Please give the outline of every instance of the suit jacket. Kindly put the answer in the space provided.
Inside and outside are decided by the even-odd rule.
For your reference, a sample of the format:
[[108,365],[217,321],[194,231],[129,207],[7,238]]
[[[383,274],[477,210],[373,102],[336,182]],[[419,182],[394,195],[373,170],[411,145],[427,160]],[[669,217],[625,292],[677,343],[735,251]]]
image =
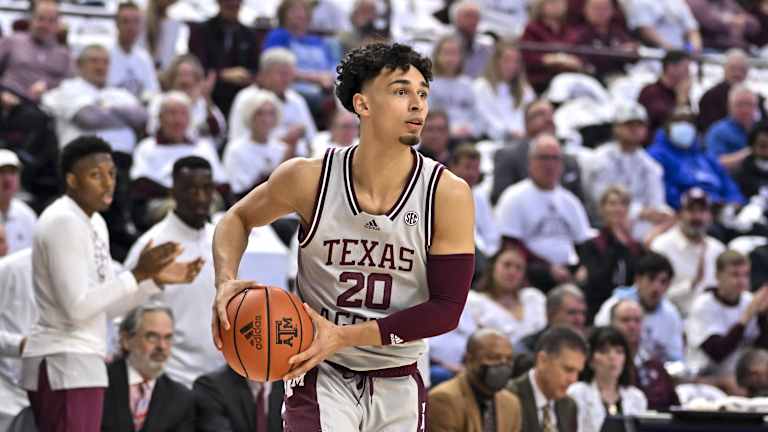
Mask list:
[[[530,146],[530,139],[525,139],[515,142],[509,142],[494,154],[494,174],[491,195],[491,202],[495,205],[504,190],[513,184],[528,178],[528,154]],[[563,154],[563,171],[560,182],[562,186],[572,192],[580,201],[584,202],[584,196],[582,190],[580,169],[577,161],[573,156]]]
[[[194,382],[194,389],[197,412],[197,432],[252,432],[256,430],[257,424],[256,404],[251,389],[246,380],[227,366],[225,366],[215,371],[200,377]],[[281,410],[284,391],[283,381],[273,382],[268,399],[268,432],[282,432]]]
[[[194,432],[195,414],[194,397],[190,390],[163,374],[157,378],[153,391],[146,419],[141,432]],[[109,386],[106,391],[104,399],[102,425],[101,432],[134,432],[134,428],[132,415],[129,403],[129,389],[127,367],[125,359],[118,359],[108,365]]]
[[[529,378],[529,374],[527,373],[510,382],[508,389],[518,395],[522,410],[522,432],[541,432],[541,427],[538,418],[538,414],[532,385]],[[577,407],[575,402],[571,398],[566,396],[562,399],[555,401],[554,409],[557,420],[557,428],[559,432],[573,432],[578,430],[578,424]]]
[[[432,432],[483,432],[483,426],[478,405],[476,398],[465,373],[461,373],[455,377],[435,387],[429,392],[427,408],[428,430]],[[503,389],[494,395],[494,401],[496,405],[496,423],[498,432],[521,432],[521,412],[520,403],[517,397],[509,391]]]

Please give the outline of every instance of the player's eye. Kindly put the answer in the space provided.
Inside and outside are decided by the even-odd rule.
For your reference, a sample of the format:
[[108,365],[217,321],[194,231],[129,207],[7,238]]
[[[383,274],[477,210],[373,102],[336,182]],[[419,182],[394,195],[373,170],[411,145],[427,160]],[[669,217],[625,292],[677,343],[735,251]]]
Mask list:
[[429,98],[428,97],[428,92],[424,91],[420,91],[422,92],[419,92],[419,96],[423,99]]
[[397,96],[398,95],[407,95],[408,93],[409,92],[405,89],[402,88],[398,89],[396,91]]

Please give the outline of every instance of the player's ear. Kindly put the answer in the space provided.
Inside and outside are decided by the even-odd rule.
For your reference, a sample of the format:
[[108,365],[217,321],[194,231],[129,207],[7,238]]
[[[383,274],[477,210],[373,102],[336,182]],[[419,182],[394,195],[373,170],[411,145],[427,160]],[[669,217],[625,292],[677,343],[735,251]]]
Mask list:
[[75,174],[71,172],[70,172],[65,175],[65,180],[66,184],[69,189],[74,189],[76,188],[77,180]]
[[356,93],[353,97],[353,104],[355,111],[358,115],[363,116],[367,114],[369,109],[367,99],[365,96],[360,93]]

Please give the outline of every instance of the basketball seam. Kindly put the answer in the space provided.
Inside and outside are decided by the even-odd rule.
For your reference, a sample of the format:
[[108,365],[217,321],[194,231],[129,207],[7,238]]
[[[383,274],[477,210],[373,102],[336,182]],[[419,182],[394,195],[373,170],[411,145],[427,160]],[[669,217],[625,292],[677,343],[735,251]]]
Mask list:
[[236,310],[234,318],[233,339],[233,344],[235,349],[235,353],[242,368],[247,378],[249,378],[248,372],[240,356],[237,341],[237,336],[238,332],[237,325],[237,320],[239,315],[239,311],[248,293],[248,289],[243,291],[241,300]]
[[297,351],[294,355],[300,353],[303,345],[303,329],[304,325],[301,314],[299,312],[298,308],[295,303],[290,293],[285,292],[286,295],[294,308],[295,309],[298,320],[301,326],[301,329],[299,333],[300,339],[300,341],[299,346]]
[[266,334],[267,338],[267,363],[265,379],[267,382],[271,381],[270,377],[271,347],[271,333],[272,325],[270,315],[270,309],[269,288],[264,288],[265,292],[265,306],[266,314],[267,330]]

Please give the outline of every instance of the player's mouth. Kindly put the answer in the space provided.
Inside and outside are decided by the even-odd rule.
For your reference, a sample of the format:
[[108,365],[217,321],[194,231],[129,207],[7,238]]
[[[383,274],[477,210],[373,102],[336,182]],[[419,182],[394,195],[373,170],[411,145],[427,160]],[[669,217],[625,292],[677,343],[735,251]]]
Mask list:
[[412,130],[416,130],[420,129],[423,125],[424,124],[423,120],[419,119],[411,119],[406,121],[406,125],[407,124],[409,129]]

